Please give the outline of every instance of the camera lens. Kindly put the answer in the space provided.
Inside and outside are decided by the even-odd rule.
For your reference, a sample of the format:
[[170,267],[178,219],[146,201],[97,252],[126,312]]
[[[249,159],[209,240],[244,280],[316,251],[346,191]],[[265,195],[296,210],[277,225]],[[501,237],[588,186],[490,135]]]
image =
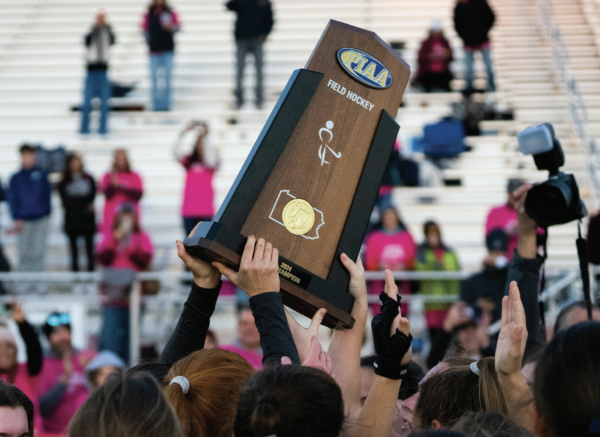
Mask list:
[[569,185],[560,179],[552,179],[533,187],[529,192],[525,204],[526,213],[540,226],[545,227],[560,223],[567,211],[572,199],[572,194]]

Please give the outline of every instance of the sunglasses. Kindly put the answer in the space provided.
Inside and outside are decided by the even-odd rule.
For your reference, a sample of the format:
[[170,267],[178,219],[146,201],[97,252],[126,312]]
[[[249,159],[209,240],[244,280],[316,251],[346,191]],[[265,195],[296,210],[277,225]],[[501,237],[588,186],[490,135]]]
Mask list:
[[56,327],[62,325],[70,325],[71,321],[69,314],[65,313],[63,313],[59,314],[51,315],[47,320],[47,324],[52,327]]

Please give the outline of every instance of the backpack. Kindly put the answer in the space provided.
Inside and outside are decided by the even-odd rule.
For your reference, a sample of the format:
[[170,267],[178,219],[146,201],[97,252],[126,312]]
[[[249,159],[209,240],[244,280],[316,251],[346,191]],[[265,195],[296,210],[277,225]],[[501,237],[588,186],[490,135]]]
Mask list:
[[465,136],[463,121],[448,117],[434,124],[426,125],[424,129],[424,136],[420,141],[424,154],[431,159],[441,159],[454,158],[458,156],[463,152],[467,150],[466,146],[464,142]]

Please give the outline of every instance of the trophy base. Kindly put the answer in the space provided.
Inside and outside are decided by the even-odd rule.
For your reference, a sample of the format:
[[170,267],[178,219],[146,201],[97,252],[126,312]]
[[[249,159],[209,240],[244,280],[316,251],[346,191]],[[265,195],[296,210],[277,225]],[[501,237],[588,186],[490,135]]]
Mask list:
[[[292,268],[298,276],[296,277],[298,284],[280,275],[280,291],[283,304],[311,319],[319,308],[325,308],[327,312],[322,324],[330,328],[352,328],[355,322],[350,313],[355,299],[347,290],[333,290],[335,286],[280,257],[280,263]],[[238,271],[246,238],[239,234],[229,231],[222,225],[216,222],[204,222],[199,225],[194,235],[185,239],[184,244],[188,253],[207,262],[219,262],[233,269]]]

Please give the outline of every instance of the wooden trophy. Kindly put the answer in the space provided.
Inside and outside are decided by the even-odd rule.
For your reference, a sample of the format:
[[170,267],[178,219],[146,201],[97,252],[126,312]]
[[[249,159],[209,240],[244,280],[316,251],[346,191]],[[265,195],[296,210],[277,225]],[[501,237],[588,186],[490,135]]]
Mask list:
[[184,244],[190,254],[210,262],[217,261],[238,270],[247,236],[262,237],[279,249],[281,292],[284,304],[311,318],[318,308],[327,308],[324,324],[329,327],[353,327],[354,321],[351,315],[354,299],[348,291],[350,276],[338,257],[343,252],[356,261],[377,198],[383,174],[399,130],[395,119],[410,73],[409,67],[375,33],[331,20],[304,69],[295,70],[214,220],[198,226],[193,236],[185,239]]

